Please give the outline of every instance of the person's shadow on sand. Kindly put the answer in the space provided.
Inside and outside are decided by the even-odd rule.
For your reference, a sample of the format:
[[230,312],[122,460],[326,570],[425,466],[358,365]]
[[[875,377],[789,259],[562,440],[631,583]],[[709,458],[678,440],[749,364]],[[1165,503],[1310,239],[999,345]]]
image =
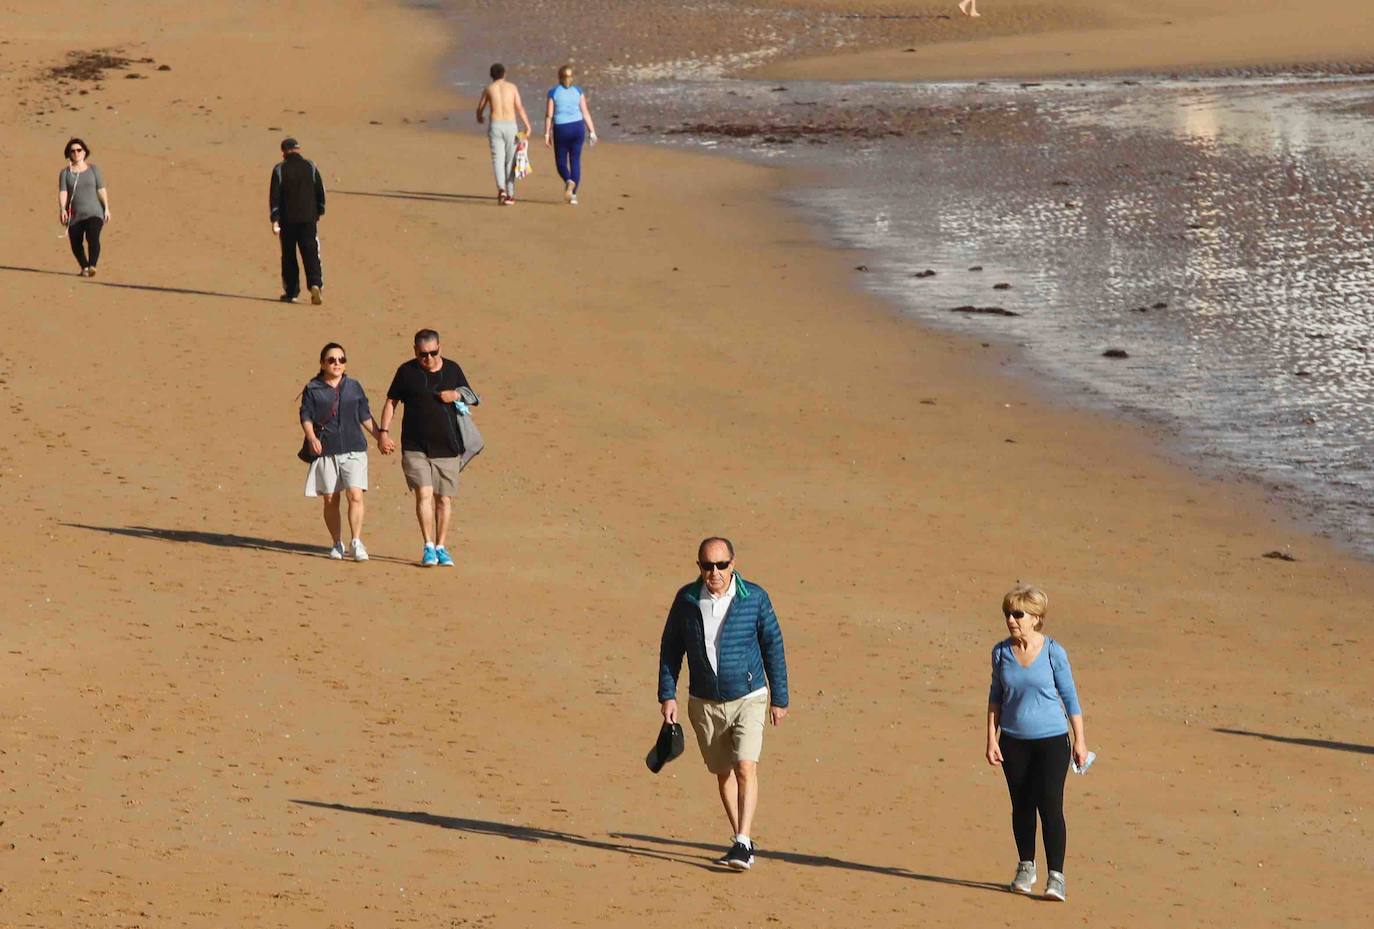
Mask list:
[[556,842],[592,849],[655,859],[710,869],[710,861],[689,857],[662,850],[599,840],[567,832],[481,820],[437,815],[416,811],[411,812],[369,807],[357,807],[340,804],[297,799],[292,799],[292,803],[316,808],[375,816],[437,827],[534,843],[545,841]]
[[[124,283],[102,280],[86,280],[82,286],[97,286],[137,290],[149,292],[237,299],[261,302],[278,303],[277,299],[266,297],[196,289],[144,284]],[[75,274],[48,269],[6,265],[0,264],[0,271],[6,271],[54,275],[64,277],[75,277]]]
[[1216,727],[1213,731],[1224,734],[1240,736],[1246,736],[1281,743],[1366,754],[1374,754],[1374,746],[1319,739],[1283,736],[1236,729]]
[[[340,804],[297,799],[290,802],[306,806],[381,817],[530,842],[553,841],[593,849],[651,858],[715,870],[714,860],[721,850],[717,846],[634,833],[608,833],[609,839],[630,841],[605,841],[565,832],[488,821],[371,807],[357,807]],[[837,868],[969,888],[1007,893],[1007,885],[918,873],[902,868],[871,865],[830,857],[783,851],[758,850],[758,857],[807,866]],[[651,845],[666,846],[707,851],[709,855],[688,857]]]
[[[99,532],[126,537],[208,545],[220,547],[241,548],[292,554],[315,558],[329,559],[328,549],[321,545],[224,533],[158,528],[142,526],[99,526],[75,523],[62,523],[67,527]],[[387,562],[409,566],[415,563],[394,557],[373,554],[369,560]]]
[[[371,192],[334,189],[329,193],[339,195],[410,200],[443,203],[455,203],[461,201],[472,201],[493,206],[498,206],[494,195],[485,195],[423,191],[396,190]],[[533,204],[547,206],[562,206],[566,204],[561,200],[531,199],[524,197],[518,197],[515,204]]]

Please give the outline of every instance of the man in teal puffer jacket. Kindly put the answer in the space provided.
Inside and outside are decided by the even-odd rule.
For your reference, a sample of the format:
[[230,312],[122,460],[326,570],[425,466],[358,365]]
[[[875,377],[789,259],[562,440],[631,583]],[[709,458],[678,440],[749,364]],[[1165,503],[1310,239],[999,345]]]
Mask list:
[[702,578],[679,589],[670,607],[661,640],[658,696],[665,722],[678,722],[676,694],[682,659],[686,655],[690,672],[688,714],[707,768],[718,777],[720,796],[732,829],[731,847],[716,863],[744,871],[753,865],[755,846],[749,834],[758,797],[757,767],[762,748],[765,714],[777,726],[788,713],[788,684],[782,633],[767,591],[735,574],[735,549],[728,539],[713,536],[700,542],[697,561]]

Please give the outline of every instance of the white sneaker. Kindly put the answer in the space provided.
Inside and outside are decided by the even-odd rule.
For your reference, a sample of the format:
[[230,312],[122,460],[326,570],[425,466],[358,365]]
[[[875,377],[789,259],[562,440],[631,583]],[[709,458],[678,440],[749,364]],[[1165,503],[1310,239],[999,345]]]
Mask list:
[[1022,861],[1018,863],[1015,876],[1009,887],[1012,892],[1030,894],[1037,881],[1036,865],[1034,861]]
[[576,193],[570,195],[569,201],[570,205],[577,205],[578,201]]
[[343,543],[339,542],[340,543],[335,543],[329,552],[329,558],[335,560],[343,560],[345,553]]
[[361,540],[359,539],[353,539],[351,543],[351,552],[353,560],[359,562],[363,562],[369,560],[368,554]]
[[1051,870],[1047,879],[1047,884],[1044,896],[1047,899],[1059,901],[1065,901],[1066,897],[1065,878],[1061,872]]

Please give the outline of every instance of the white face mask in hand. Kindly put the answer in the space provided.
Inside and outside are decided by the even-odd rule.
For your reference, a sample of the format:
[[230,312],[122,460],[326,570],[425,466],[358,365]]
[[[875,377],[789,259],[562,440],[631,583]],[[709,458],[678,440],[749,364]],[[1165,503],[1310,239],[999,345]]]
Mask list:
[[1077,774],[1085,774],[1092,765],[1096,758],[1095,752],[1089,751],[1084,763],[1081,767],[1075,762],[1071,762],[1072,771]]

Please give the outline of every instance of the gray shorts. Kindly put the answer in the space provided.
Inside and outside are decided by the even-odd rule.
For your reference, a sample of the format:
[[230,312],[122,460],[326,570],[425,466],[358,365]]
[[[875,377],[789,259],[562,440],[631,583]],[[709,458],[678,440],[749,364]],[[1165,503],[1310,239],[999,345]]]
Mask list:
[[305,495],[309,497],[331,494],[349,488],[368,489],[368,454],[364,451],[321,456],[309,465],[305,487]]
[[457,495],[462,458],[458,456],[439,458],[431,458],[421,451],[404,451],[402,455],[402,468],[409,490],[414,491],[422,487],[432,487],[436,494],[445,497],[452,497]]

